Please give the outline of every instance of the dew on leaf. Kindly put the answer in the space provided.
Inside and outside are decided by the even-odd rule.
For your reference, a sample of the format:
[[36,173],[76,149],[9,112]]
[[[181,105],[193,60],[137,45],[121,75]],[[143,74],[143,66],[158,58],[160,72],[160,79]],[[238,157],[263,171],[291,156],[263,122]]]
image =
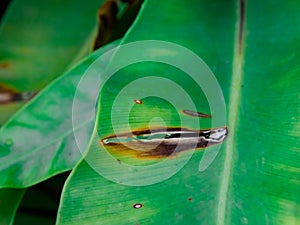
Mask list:
[[13,144],[13,143],[12,139],[7,139],[3,141],[0,140],[0,157],[4,157],[10,154],[11,150],[10,152],[10,148]]
[[246,217],[242,217],[241,220],[242,224],[248,224],[248,219]]
[[12,147],[14,144],[13,140],[9,138],[5,140],[3,144],[4,144],[5,147]]

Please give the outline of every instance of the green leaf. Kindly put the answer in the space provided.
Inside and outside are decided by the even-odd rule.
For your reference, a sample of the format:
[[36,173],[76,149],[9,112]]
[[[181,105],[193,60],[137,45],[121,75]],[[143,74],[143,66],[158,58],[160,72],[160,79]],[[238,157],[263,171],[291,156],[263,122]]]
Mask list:
[[[164,160],[170,164],[161,163],[164,158],[150,160],[132,155],[124,155],[124,148],[114,146],[105,149],[112,154],[106,157],[103,141],[111,135],[129,132],[128,126],[134,131],[148,127],[151,116],[160,117],[165,120],[166,126],[176,126],[180,123],[174,113],[183,109],[172,107],[165,102],[152,98],[134,99],[134,94],[139,97],[138,93],[153,89],[159,97],[162,91],[176,96],[177,92],[165,85],[163,89],[160,83],[149,83],[147,88],[136,85],[126,93],[121,90],[137,79],[151,75],[167,78],[181,85],[196,104],[203,99],[201,95],[195,95],[195,87],[189,86],[190,80],[180,71],[159,63],[138,63],[119,70],[101,89],[98,113],[98,125],[86,157],[72,172],[64,188],[57,224],[198,224],[297,224],[300,219],[300,150],[299,145],[300,129],[300,103],[299,99],[300,83],[299,45],[300,41],[300,4],[296,1],[283,2],[279,1],[184,1],[162,1],[150,0],[145,2],[135,22],[123,40],[123,44],[143,40],[162,40],[177,43],[192,50],[204,60],[213,71],[222,89],[227,107],[227,122],[229,134],[218,155],[209,167],[199,172],[199,163],[206,153],[212,152],[210,147],[203,151],[195,151],[187,164],[180,165],[191,153],[181,153]],[[111,62],[111,67],[118,67],[126,58],[117,52]],[[179,166],[178,173],[154,183],[157,176],[163,176],[171,170]],[[176,58],[169,52],[154,49],[152,56],[154,61],[164,54]],[[188,120],[188,128],[195,129],[198,125],[196,120]],[[207,105],[195,105],[209,114]],[[140,48],[135,50],[143,57],[145,49]],[[142,104],[128,104],[134,100],[142,100]],[[212,119],[218,114],[212,109]],[[119,107],[113,108],[114,100]],[[115,99],[120,94],[121,102]],[[132,56],[128,50],[128,59]],[[110,118],[115,114],[116,120]],[[199,71],[199,77],[204,75]],[[128,168],[124,174],[123,168]],[[113,129],[120,129],[115,133]]]
[[[91,55],[76,66],[57,79],[40,92],[34,99],[27,104],[10,119],[0,130],[0,187],[26,187],[39,182],[61,172],[72,169],[81,158],[85,150],[79,151],[78,142],[79,146],[82,150],[88,142],[94,126],[94,116],[89,114],[92,106],[86,104],[97,95],[98,88],[90,91],[91,92],[76,90],[81,78],[84,74],[87,68],[99,55],[117,45],[118,40],[104,47],[100,50]],[[79,110],[82,119],[79,123],[74,125],[72,121],[77,119],[73,116],[74,110]],[[75,95],[79,108],[73,110],[73,101]],[[105,64],[110,58],[105,58],[102,63]],[[81,134],[75,137],[73,132]],[[91,81],[95,83],[95,79]]]
[[[0,27],[0,97],[2,97],[2,86],[7,87],[10,91],[5,94],[36,92],[40,90],[55,78],[59,76],[91,51],[93,40],[96,35],[96,20],[97,10],[103,1],[88,0],[84,2],[77,0],[68,0],[63,2],[50,0],[41,1],[33,0],[13,0],[10,4],[5,14]],[[24,104],[8,102],[10,103],[2,104],[2,99],[0,102],[0,126],[18,109]]]
[[23,196],[25,191],[25,189],[0,189],[0,224],[3,225],[12,225],[14,220],[15,214]]

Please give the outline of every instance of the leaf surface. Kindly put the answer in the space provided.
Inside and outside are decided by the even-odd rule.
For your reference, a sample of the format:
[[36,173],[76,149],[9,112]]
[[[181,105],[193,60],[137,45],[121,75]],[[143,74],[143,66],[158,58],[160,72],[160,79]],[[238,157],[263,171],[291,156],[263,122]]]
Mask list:
[[[48,178],[58,173],[72,169],[81,158],[84,153],[84,147],[88,142],[94,126],[94,116],[93,112],[95,105],[90,106],[86,102],[91,102],[95,95],[97,97],[98,88],[87,91],[77,90],[77,87],[80,83],[81,78],[90,64],[101,54],[119,43],[116,41],[96,52],[54,81],[44,89],[31,101],[23,108],[14,115],[0,130],[0,187],[26,187],[32,185]],[[74,110],[81,115],[81,119],[78,124],[73,124],[73,120],[77,120],[73,117]],[[80,106],[73,110],[74,95],[76,96],[77,104]],[[104,66],[110,58],[105,58],[100,66]],[[81,133],[75,137],[74,133]],[[90,82],[95,82],[96,77]]]
[[43,1],[29,0],[24,1],[20,0],[13,0],[10,4],[1,22],[0,29],[0,115],[0,126],[16,111],[25,103],[21,102],[10,102],[6,103],[2,101],[7,95],[12,97],[18,95],[22,96],[22,93],[34,93],[45,87],[50,81],[59,76],[91,51],[93,40],[95,37],[97,23],[96,19],[97,11],[103,1],[88,0],[86,3],[78,0],[72,1],[68,0],[63,2],[47,0]]
[[[177,166],[175,162],[147,169],[143,174],[137,166],[145,167],[162,162],[144,160],[130,156],[123,156],[119,150],[111,151],[114,161],[108,161],[99,154],[105,150],[99,141],[113,132],[111,114],[116,113],[117,117],[121,121],[128,102],[132,100],[132,94],[140,93],[139,85],[123,98],[129,98],[127,102],[121,101],[117,112],[113,111],[113,102],[124,86],[137,79],[152,73],[175,81],[181,74],[177,71],[158,64],[145,63],[138,65],[131,65],[117,72],[114,82],[108,87],[101,89],[98,116],[98,125],[86,159],[76,167],[65,186],[57,224],[197,224],[297,224],[300,218],[299,193],[300,188],[299,157],[300,116],[299,90],[300,84],[298,52],[300,35],[299,14],[300,4],[296,1],[283,2],[279,1],[232,1],[204,2],[194,1],[184,2],[178,1],[172,2],[149,0],[144,5],[136,21],[125,37],[123,43],[148,39],[158,39],[177,43],[194,51],[206,62],[213,71],[222,89],[227,107],[227,122],[229,134],[217,157],[206,170],[199,172],[199,163],[203,155],[203,151],[196,151],[188,162],[174,175],[158,183],[146,184],[148,180],[155,175],[165,173]],[[132,108],[132,113],[137,116],[125,116],[132,130],[148,126],[150,116],[162,117],[168,126],[178,125],[179,121],[174,112],[182,109],[173,108],[166,103],[156,100],[144,99],[143,108]],[[166,159],[180,163],[189,153],[184,153],[173,159]],[[116,127],[126,131],[127,125],[123,122],[116,122]],[[120,164],[129,165],[128,174],[122,172]],[[118,65],[118,51],[112,60],[110,65]],[[160,87],[160,83],[149,83],[148,88]],[[192,99],[197,102],[203,98],[192,95]],[[195,91],[191,86],[186,92],[191,94]],[[187,78],[182,80],[182,87],[188,82]],[[133,181],[138,185],[128,184],[128,180]],[[164,91],[171,92],[166,85]],[[193,126],[191,121],[189,127]]]

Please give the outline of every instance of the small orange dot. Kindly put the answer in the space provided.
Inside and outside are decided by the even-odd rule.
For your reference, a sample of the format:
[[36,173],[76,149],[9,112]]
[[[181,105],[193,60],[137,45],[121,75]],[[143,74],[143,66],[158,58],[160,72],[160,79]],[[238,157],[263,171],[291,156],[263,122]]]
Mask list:
[[133,101],[137,104],[143,104],[142,100],[135,100]]

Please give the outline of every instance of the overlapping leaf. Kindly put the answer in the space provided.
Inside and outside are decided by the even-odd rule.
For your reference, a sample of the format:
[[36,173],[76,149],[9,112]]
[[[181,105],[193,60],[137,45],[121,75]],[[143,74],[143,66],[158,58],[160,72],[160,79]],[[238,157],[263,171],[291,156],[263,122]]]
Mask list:
[[22,198],[25,191],[24,189],[1,189],[0,192],[0,224],[7,225],[12,225],[13,223],[15,214],[20,203]]
[[[89,140],[94,124],[94,117],[90,117],[84,116],[86,112],[90,112],[90,108],[86,108],[89,102],[97,95],[98,89],[87,91],[77,91],[77,86],[89,65],[104,51],[111,48],[118,43],[113,41],[113,43],[92,54],[88,59],[84,60],[75,67],[53,82],[46,88],[20,111],[13,116],[0,130],[0,169],[1,173],[0,180],[0,186],[5,187],[26,187],[41,181],[63,171],[71,169],[80,159],[84,153],[82,147],[82,152],[79,151],[77,143],[81,142],[83,147]],[[73,114],[72,108],[75,92],[77,101],[80,106],[81,114],[85,119],[75,126],[72,124]],[[81,132],[82,136],[77,136],[77,141],[74,135],[74,131]]]
[[1,22],[0,33],[0,92],[1,96],[0,107],[0,126],[18,109],[24,104],[21,103],[11,102],[4,104],[2,100],[8,95],[27,93],[33,93],[40,90],[44,87],[51,81],[63,73],[81,58],[89,53],[91,49],[97,26],[96,17],[97,10],[103,1],[89,0],[85,2],[76,0],[72,1],[68,0],[63,2],[48,0],[43,1],[29,0],[24,1],[14,0],[10,4]]

